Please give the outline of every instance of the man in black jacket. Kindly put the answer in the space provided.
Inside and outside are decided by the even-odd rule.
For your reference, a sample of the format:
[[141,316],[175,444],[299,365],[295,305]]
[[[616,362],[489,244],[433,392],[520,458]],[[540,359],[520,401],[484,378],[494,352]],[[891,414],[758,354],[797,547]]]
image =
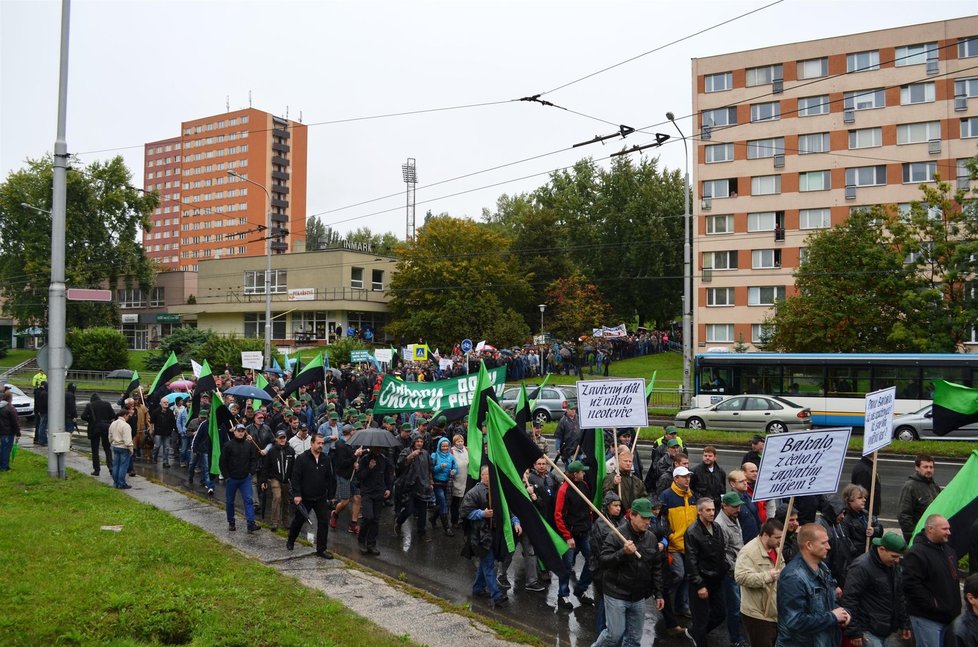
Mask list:
[[93,393],[81,416],[87,424],[87,434],[91,443],[92,453],[93,476],[98,476],[100,472],[100,464],[99,447],[101,446],[105,455],[107,469],[111,472],[112,466],[112,455],[108,435],[108,428],[116,416],[110,403],[103,401],[97,393]]
[[725,535],[719,527],[714,526],[715,508],[712,499],[704,497],[697,500],[697,519],[687,530],[684,536],[685,551],[684,556],[686,578],[688,582],[692,624],[691,631],[687,629],[687,636],[692,639],[697,647],[707,647],[707,634],[726,621],[726,611],[723,579],[729,569],[726,557]]
[[287,490],[291,478],[296,457],[294,449],[287,442],[287,435],[285,431],[278,431],[276,435],[275,443],[262,460],[262,469],[260,473],[260,486],[262,491],[270,490],[272,494],[272,501],[271,522],[273,532],[280,526],[284,526],[289,502]]
[[882,488],[879,475],[877,473],[875,490],[872,490],[872,456],[863,456],[856,463],[853,468],[851,475],[851,483],[861,485],[867,492],[874,491],[872,506],[870,517],[879,517],[882,504]]
[[[314,510],[317,520],[316,555],[325,559],[333,559],[333,554],[326,549],[328,537],[330,510],[335,490],[335,482],[331,463],[323,450],[325,442],[324,435],[317,433],[313,436],[311,447],[296,459],[291,482],[294,505],[305,507],[306,513]],[[301,510],[294,517],[290,528],[286,548],[293,551],[295,540],[307,519]]]
[[244,509],[247,521],[247,529],[250,534],[260,529],[255,520],[255,514],[252,496],[252,474],[256,472],[259,462],[259,454],[254,444],[248,440],[245,425],[237,424],[233,431],[233,437],[227,441],[221,449],[220,464],[221,473],[225,476],[226,494],[226,514],[230,532],[236,530],[234,504],[237,491],[241,491]]
[[363,521],[358,534],[358,543],[362,554],[379,555],[376,545],[381,514],[385,507],[384,502],[390,498],[393,487],[394,475],[393,468],[382,449],[374,447],[365,454],[361,448],[356,449],[357,465],[356,471],[359,482],[362,517]]
[[953,623],[950,630],[950,634],[947,644],[951,647],[978,647],[978,574],[973,573],[965,580],[964,589],[964,595],[967,606],[958,618]]
[[903,558],[903,589],[917,647],[942,647],[946,631],[961,609],[961,598],[957,567],[957,555],[948,543],[951,533],[950,524],[944,516],[934,514],[926,517],[924,531],[916,536],[913,546]]
[[595,641],[594,646],[609,647],[619,644],[623,638],[626,645],[641,643],[645,613],[645,599],[654,596],[656,608],[660,611],[664,608],[662,562],[658,557],[657,536],[648,529],[653,512],[650,500],[644,497],[633,500],[627,522],[619,527],[625,542],[614,532],[609,532],[604,540],[598,560],[601,570],[607,626]]
[[725,472],[716,462],[716,447],[707,444],[702,451],[702,462],[692,469],[690,487],[697,499],[705,497],[713,500],[715,510],[719,510],[721,505],[721,499],[727,488],[727,476]]
[[871,550],[857,557],[850,565],[840,604],[849,612],[851,619],[844,631],[853,647],[880,647],[892,633],[899,631],[903,641],[911,638],[910,621],[906,611],[899,564],[907,546],[900,533],[888,532],[881,537],[873,539]]

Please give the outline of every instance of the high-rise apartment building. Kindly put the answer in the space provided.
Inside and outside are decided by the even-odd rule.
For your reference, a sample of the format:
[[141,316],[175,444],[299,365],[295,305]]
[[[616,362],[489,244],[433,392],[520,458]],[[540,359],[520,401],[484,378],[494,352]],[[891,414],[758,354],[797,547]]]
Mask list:
[[693,108],[698,129],[694,151],[694,351],[743,343],[750,345],[762,342],[763,324],[776,300],[794,293],[793,273],[803,259],[808,234],[844,221],[852,209],[880,204],[904,205],[921,198],[920,185],[937,177],[959,183],[968,183],[964,162],[978,154],[978,17],[969,17],[726,54],[693,60]]
[[[196,271],[200,259],[219,258],[223,256],[256,256],[266,254],[268,235],[273,237],[273,251],[279,253],[294,249],[294,242],[305,238],[307,150],[307,126],[250,108],[183,122],[180,136],[145,144],[145,189],[159,192],[162,201],[152,215],[152,229],[143,233],[143,244],[148,256],[168,269]],[[272,223],[271,230],[266,229],[270,212]]]

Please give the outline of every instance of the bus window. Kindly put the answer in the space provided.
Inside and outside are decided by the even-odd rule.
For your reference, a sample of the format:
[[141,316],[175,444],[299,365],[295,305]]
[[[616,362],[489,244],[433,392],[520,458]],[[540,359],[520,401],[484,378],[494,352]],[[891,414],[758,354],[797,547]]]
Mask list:
[[863,398],[869,390],[870,384],[870,372],[869,368],[841,366],[829,366],[828,371],[828,397],[842,397]]
[[785,365],[784,370],[784,377],[785,395],[790,395],[812,397],[821,397],[823,393],[824,370],[823,366],[803,366]]
[[902,399],[920,399],[920,376],[918,367],[908,366],[899,367],[883,366],[874,366],[873,371],[872,391],[877,391],[895,386],[897,398]]
[[923,392],[920,397],[923,399],[933,399],[933,381],[939,379],[958,384],[967,386],[971,386],[968,381],[970,371],[965,367],[931,367],[923,367]]
[[781,370],[779,366],[748,365],[741,368],[741,387],[744,393],[761,394],[781,394]]
[[727,393],[731,392],[730,387],[733,383],[732,376],[732,369],[728,368],[704,368],[700,370],[699,381],[699,393]]

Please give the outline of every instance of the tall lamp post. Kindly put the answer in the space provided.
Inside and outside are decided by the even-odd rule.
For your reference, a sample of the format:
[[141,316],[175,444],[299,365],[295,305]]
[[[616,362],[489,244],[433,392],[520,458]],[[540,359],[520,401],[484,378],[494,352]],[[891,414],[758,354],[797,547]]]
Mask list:
[[538,305],[540,312],[540,331],[541,337],[544,333],[544,313],[546,308],[546,304],[540,304]]
[[268,207],[266,215],[266,249],[267,265],[265,273],[265,318],[264,351],[264,365],[266,369],[271,366],[271,336],[272,332],[271,299],[272,255],[272,241],[271,198],[268,189],[262,184],[247,178],[232,170],[227,170],[228,174],[262,189],[266,196]]
[[682,401],[683,407],[689,407],[691,392],[692,336],[692,277],[691,218],[689,200],[690,192],[688,147],[685,135],[679,127],[672,112],[667,112],[666,117],[675,126],[683,141],[685,157],[684,192],[684,227],[683,250],[683,301],[682,305],[683,313],[683,366]]

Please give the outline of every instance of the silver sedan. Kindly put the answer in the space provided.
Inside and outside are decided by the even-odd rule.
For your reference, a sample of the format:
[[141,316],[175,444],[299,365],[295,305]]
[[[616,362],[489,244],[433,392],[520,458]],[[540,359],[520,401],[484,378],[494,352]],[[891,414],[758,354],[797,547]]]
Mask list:
[[675,419],[675,425],[693,429],[711,429],[781,433],[792,431],[803,431],[811,428],[811,414],[810,410],[782,397],[762,395],[747,394],[729,397],[712,406],[689,409],[679,412]]
[[915,412],[894,418],[893,423],[893,439],[909,441],[924,439],[929,440],[967,440],[971,441],[978,440],[978,424],[971,424],[952,431],[944,436],[938,436],[933,433],[932,405],[928,405]]

